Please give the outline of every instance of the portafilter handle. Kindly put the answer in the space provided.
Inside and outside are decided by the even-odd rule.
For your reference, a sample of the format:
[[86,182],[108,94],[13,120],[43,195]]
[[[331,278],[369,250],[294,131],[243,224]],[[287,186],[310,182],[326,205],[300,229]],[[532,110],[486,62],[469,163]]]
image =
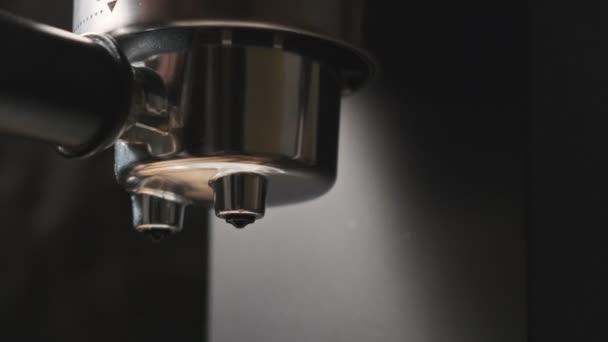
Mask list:
[[112,145],[123,128],[132,104],[133,74],[130,64],[120,51],[112,38],[102,35],[88,35],[82,36],[28,20],[0,11],[0,132],[34,139],[58,145],[61,152],[67,156],[80,157],[91,155]]

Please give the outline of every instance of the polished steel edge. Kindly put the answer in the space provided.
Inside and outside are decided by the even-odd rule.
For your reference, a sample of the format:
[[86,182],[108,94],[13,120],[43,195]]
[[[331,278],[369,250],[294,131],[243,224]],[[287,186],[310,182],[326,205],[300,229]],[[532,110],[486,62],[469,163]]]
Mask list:
[[[179,51],[191,48],[191,40],[200,40],[201,35],[206,38],[203,44],[211,46],[235,46],[269,48],[304,56],[326,64],[335,71],[342,81],[343,85],[343,95],[348,95],[357,91],[368,83],[375,77],[378,68],[375,58],[367,51],[349,43],[311,32],[300,30],[296,30],[286,26],[277,26],[257,23],[227,22],[201,22],[197,25],[173,25],[154,27],[136,27],[119,29],[110,33],[116,38],[130,60],[139,61],[154,55]],[[243,33],[253,33],[268,36],[262,40],[241,39]],[[228,33],[228,41],[224,33]]]

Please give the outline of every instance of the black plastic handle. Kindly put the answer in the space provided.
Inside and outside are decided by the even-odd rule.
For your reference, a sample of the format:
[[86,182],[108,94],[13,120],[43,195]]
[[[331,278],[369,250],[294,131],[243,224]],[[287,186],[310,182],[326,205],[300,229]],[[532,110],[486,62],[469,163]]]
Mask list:
[[111,144],[121,128],[129,111],[132,88],[132,74],[130,64],[116,48],[111,38],[102,37],[82,37],[72,33],[34,22],[0,11],[0,132],[36,139],[58,145],[64,153],[74,156],[88,155]]

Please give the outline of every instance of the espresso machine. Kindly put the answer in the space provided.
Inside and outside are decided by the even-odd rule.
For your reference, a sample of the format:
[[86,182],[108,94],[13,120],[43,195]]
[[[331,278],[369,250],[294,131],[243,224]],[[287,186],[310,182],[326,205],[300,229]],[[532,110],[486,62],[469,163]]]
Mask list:
[[[262,218],[266,207],[300,202],[322,196],[335,182],[341,98],[358,90],[372,77],[375,67],[373,59],[361,46],[363,1],[295,1],[261,0],[249,1],[131,0],[109,1],[75,0],[73,34],[0,13],[4,48],[14,52],[1,58],[6,70],[0,90],[0,130],[57,145],[58,152],[69,158],[84,158],[114,147],[116,179],[132,197],[134,228],[156,239],[181,231],[185,207],[191,205],[213,205],[218,217],[238,228],[242,228]],[[55,52],[44,59],[27,49],[43,49]]]
[[[0,16],[0,219],[3,229],[0,251],[0,340],[31,341],[372,341],[525,341],[527,324],[526,221],[524,159],[528,97],[527,2],[467,0],[463,2],[268,0],[0,0],[0,7],[27,19],[3,12]],[[545,127],[562,108],[554,108],[540,127]],[[554,79],[547,80],[544,90],[549,100]],[[542,44],[563,43],[539,34]],[[550,53],[541,59],[545,62],[563,55]]]

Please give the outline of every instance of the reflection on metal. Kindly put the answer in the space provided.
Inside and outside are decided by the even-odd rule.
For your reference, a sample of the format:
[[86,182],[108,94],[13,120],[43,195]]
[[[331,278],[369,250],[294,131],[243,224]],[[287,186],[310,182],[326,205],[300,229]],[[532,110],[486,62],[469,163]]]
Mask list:
[[163,81],[155,71],[142,67],[134,67],[133,71],[135,82],[135,87],[133,103],[130,115],[125,126],[121,139],[132,143],[146,146],[149,154],[155,156],[161,156],[170,155],[177,152],[179,149],[178,133],[181,127],[171,120],[171,110],[167,96],[167,90]]
[[105,2],[75,0],[74,30],[80,33],[93,31],[112,34],[133,65],[136,84],[131,116],[116,146],[116,172],[118,180],[134,195],[136,208],[142,200],[163,199],[177,208],[185,204],[215,204],[217,215],[239,228],[264,216],[266,203],[276,205],[313,199],[328,191],[334,183],[336,174],[339,117],[341,96],[357,89],[371,77],[372,69],[370,59],[359,47],[363,1],[313,0],[208,0],[151,0],[147,1],[121,0],[109,11]]
[[185,52],[155,56],[136,64],[140,70],[154,71],[164,82],[168,102],[157,101],[167,110],[157,115],[138,115],[148,119],[144,130],[141,124],[123,136],[116,149],[116,157],[118,178],[132,193],[158,193],[199,203],[211,203],[215,198],[209,182],[226,174],[242,172],[254,172],[262,175],[274,185],[268,195],[270,204],[281,204],[314,198],[329,190],[335,179],[341,90],[339,79],[332,69],[310,59],[276,49],[253,47],[204,46],[193,48]]
[[181,231],[183,223],[185,204],[156,196],[145,194],[132,194],[133,217],[134,225],[136,230],[145,234],[157,241],[175,233]]
[[158,29],[181,27],[233,27],[237,26],[250,28],[257,27],[269,28],[275,31],[288,32],[318,36],[323,39],[358,46],[361,40],[363,26],[362,22],[365,0],[288,0],[145,0],[120,0],[112,12],[108,11],[105,1],[83,0],[74,0],[73,30],[78,33],[93,32],[106,32],[118,36]]
[[248,225],[253,223],[264,216],[265,212],[267,185],[266,179],[262,175],[251,173],[238,173],[228,175],[212,181],[211,184],[215,193],[215,209],[216,215],[237,228],[241,229]]

